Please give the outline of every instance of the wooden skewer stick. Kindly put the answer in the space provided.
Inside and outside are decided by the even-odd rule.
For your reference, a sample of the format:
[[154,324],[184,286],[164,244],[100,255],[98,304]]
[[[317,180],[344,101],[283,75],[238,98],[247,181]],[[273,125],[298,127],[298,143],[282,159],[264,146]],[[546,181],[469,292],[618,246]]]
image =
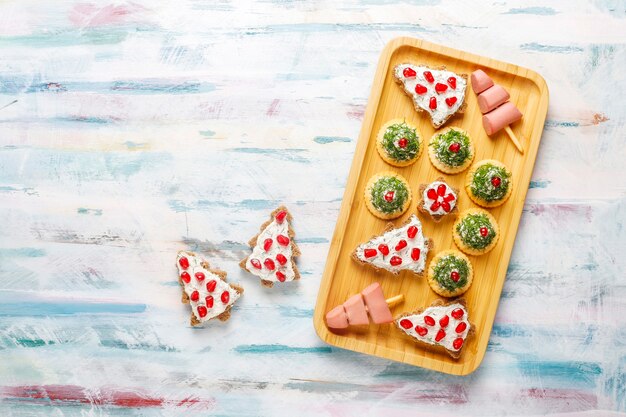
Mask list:
[[393,297],[391,297],[385,300],[389,307],[391,308],[396,305],[402,302],[403,302],[404,298],[403,294],[400,294]]
[[[403,294],[400,294],[389,298],[385,300],[391,310],[394,306],[403,302],[404,298]],[[365,309],[369,314],[369,308],[365,305]]]
[[508,136],[520,153],[524,154],[524,149],[522,145],[519,140],[514,133],[511,128],[507,125],[504,129]]

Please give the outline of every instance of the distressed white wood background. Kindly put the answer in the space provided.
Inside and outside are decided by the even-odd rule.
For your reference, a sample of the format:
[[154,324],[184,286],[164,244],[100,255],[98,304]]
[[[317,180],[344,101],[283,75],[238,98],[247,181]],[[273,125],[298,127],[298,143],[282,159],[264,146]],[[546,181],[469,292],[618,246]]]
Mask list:
[[[0,227],[0,415],[5,416],[175,416],[185,412],[216,416],[499,416],[582,412],[590,410],[626,411],[625,147],[626,141],[626,7],[624,1],[509,1],[485,2],[356,0],[311,2],[303,0],[134,2],[22,1],[0,1]],[[488,352],[481,367],[469,377],[453,377],[325,346],[314,333],[311,315],[379,53],[387,41],[401,34],[416,37],[532,68],[546,77],[551,93],[549,115]],[[188,306],[181,305],[173,259],[180,248],[198,251],[247,289],[229,322],[190,329]],[[245,243],[278,203],[286,203],[296,216],[302,281],[268,290],[236,266],[247,250]]]

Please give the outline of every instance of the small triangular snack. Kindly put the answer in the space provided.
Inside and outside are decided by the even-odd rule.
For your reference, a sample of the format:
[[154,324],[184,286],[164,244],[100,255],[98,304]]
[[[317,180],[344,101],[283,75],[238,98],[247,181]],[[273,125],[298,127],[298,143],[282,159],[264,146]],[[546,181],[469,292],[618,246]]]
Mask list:
[[295,257],[300,256],[300,251],[294,240],[295,234],[291,226],[293,218],[285,206],[280,206],[271,213],[270,219],[261,226],[260,232],[249,241],[253,253],[240,262],[241,268],[260,278],[263,286],[272,287],[275,282],[287,282],[300,279],[300,275],[295,262]]
[[421,65],[405,63],[397,65],[394,69],[394,75],[396,82],[400,84],[404,91],[412,100],[416,111],[420,112],[425,111],[430,115],[432,124],[436,129],[442,126],[455,113],[462,113],[465,108],[465,95],[467,84],[467,74],[457,74],[444,68],[434,69]]
[[182,288],[182,302],[191,305],[192,312],[191,317],[191,325],[196,326],[215,318],[224,321],[228,320],[232,306],[240,297],[244,291],[242,287],[235,284],[226,283],[226,272],[211,269],[207,261],[192,252],[180,251],[177,256],[176,264],[179,272],[179,283]]
[[468,338],[473,335],[475,327],[469,320],[468,310],[464,299],[457,299],[447,303],[437,300],[428,307],[409,313],[404,313],[395,320],[397,328],[421,344],[439,351],[444,351],[454,359],[458,359],[461,355],[463,346]]
[[416,215],[411,215],[404,224],[399,227],[395,228],[393,223],[389,223],[385,232],[358,246],[352,254],[353,259],[360,263],[369,265],[377,269],[383,269],[397,275],[401,270],[408,270],[421,276],[424,272],[429,249],[433,248],[432,240],[424,236],[421,222]]

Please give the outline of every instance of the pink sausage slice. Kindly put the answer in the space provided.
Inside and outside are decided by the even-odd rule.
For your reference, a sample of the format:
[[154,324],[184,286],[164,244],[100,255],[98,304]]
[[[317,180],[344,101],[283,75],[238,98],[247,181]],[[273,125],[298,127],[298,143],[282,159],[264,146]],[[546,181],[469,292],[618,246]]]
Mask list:
[[471,75],[471,82],[472,88],[475,94],[479,94],[494,85],[493,81],[484,71],[480,70],[475,70]]
[[483,125],[485,130],[488,135],[492,135],[507,126],[522,118],[522,114],[511,102],[507,102],[499,107],[483,116]]
[[478,95],[477,99],[480,110],[483,114],[487,113],[508,101],[510,97],[509,93],[500,85],[493,85],[493,86],[484,91]]
[[344,309],[343,305],[339,305],[331,310],[326,314],[326,323],[329,328],[334,329],[343,329],[348,327],[348,317]]
[[393,322],[393,317],[386,301],[381,287],[379,283],[374,283],[364,289],[361,293],[363,297],[372,321],[377,324],[388,323]]
[[350,325],[365,325],[369,324],[369,321],[365,305],[362,298],[361,294],[356,294],[349,298],[343,305],[348,317],[348,321]]

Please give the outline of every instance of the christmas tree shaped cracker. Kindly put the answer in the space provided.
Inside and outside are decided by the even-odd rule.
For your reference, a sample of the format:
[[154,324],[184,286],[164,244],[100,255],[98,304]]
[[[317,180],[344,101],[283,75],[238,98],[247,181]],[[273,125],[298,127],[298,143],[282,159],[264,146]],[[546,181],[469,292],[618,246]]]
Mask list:
[[242,287],[226,282],[226,273],[222,271],[211,269],[209,263],[192,252],[179,251],[176,262],[179,272],[179,282],[182,287],[182,302],[191,305],[192,310],[191,319],[191,325],[195,326],[215,318],[224,321],[229,318],[232,306],[240,297],[244,291]]
[[299,279],[300,275],[295,262],[295,257],[300,256],[300,251],[294,240],[295,234],[291,226],[292,216],[284,206],[280,206],[271,213],[269,220],[262,225],[259,233],[250,240],[249,244],[252,248],[252,254],[241,261],[240,265],[243,269],[260,278],[263,286],[271,287],[277,282],[287,282]]

